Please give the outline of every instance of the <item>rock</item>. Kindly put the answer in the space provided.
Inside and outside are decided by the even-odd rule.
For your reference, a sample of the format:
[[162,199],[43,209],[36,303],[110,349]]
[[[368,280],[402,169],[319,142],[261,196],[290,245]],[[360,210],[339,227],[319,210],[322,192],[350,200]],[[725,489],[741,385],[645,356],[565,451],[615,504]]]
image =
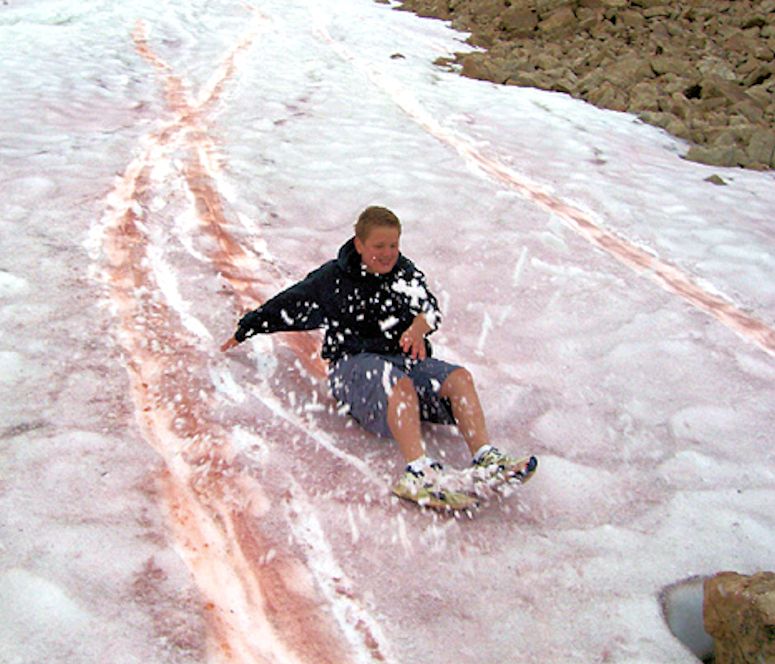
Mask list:
[[[771,142],[775,126],[775,0],[403,0],[403,9],[452,21],[453,28],[470,32],[469,42],[487,51],[457,55],[455,61],[464,76],[502,84],[526,86],[564,92],[606,109],[630,112],[693,144],[685,158],[712,164],[758,169],[773,168]],[[439,65],[450,68],[450,62],[444,58]]]
[[577,26],[578,21],[572,9],[568,6],[564,6],[552,13],[545,19],[539,22],[538,27],[538,31],[546,36],[557,38],[574,32]]
[[463,58],[462,65],[462,75],[471,78],[486,81],[492,81],[494,73],[493,68],[483,53],[472,53],[467,55]]
[[572,3],[570,0],[535,0],[534,4],[537,12],[540,18],[544,19],[560,8],[569,8]]
[[645,19],[650,19],[658,17],[668,17],[672,14],[672,10],[669,6],[661,5],[647,8],[643,11],[643,15]]
[[628,109],[630,112],[637,113],[641,111],[660,111],[660,97],[662,96],[657,86],[651,81],[643,81],[630,88]]
[[649,63],[654,73],[658,76],[667,73],[671,73],[686,76],[693,76],[696,72],[696,68],[692,65],[684,60],[674,57],[663,55],[658,55],[649,59]]
[[758,129],[753,132],[746,151],[748,155],[754,163],[762,164],[765,168],[768,167],[775,168],[775,131],[770,131],[763,129]]
[[709,165],[725,167],[736,167],[746,160],[745,153],[739,148],[732,146],[709,147],[705,146],[693,146],[689,150],[686,156],[687,160]]
[[538,16],[534,11],[516,6],[512,6],[505,11],[501,16],[501,27],[510,37],[525,37],[531,35],[535,30],[538,24]]
[[715,174],[704,179],[706,181],[718,186],[726,186],[727,183],[719,175]]
[[705,581],[703,611],[705,629],[714,639],[715,664],[757,664],[775,661],[775,573],[767,572],[746,576],[731,572],[723,572]]
[[604,76],[605,80],[622,89],[628,89],[638,84],[643,80],[654,76],[654,72],[648,62],[636,55],[627,55],[616,62],[606,69]]
[[628,107],[626,95],[622,90],[618,89],[608,81],[604,80],[601,85],[590,91],[588,95],[588,100],[595,105],[612,110],[621,111],[626,111]]

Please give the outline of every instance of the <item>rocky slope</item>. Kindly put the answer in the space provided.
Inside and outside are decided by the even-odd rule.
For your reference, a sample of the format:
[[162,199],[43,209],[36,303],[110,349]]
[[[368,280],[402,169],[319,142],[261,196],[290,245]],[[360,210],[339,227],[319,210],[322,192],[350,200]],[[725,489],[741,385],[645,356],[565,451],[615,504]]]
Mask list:
[[470,42],[485,51],[458,55],[456,59],[438,61],[442,66],[462,65],[462,75],[503,84],[525,86],[564,92],[604,108],[636,114],[642,119],[692,143],[686,158],[711,165],[764,169],[775,168],[775,0],[466,0],[404,0],[400,9],[451,21],[453,27],[471,33]]

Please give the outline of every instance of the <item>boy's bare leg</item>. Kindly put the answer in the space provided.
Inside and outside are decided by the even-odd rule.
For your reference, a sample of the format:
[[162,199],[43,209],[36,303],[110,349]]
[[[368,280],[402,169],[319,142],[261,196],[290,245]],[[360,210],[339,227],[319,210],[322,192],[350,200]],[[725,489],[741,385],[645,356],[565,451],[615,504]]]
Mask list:
[[422,443],[420,422],[419,403],[416,391],[412,382],[408,377],[403,377],[395,385],[388,399],[387,423],[393,436],[398,443],[401,452],[407,464],[424,455],[425,451]]
[[472,455],[482,446],[490,442],[483,411],[475,386],[473,378],[468,370],[460,368],[452,372],[443,383],[439,393],[443,397],[449,399],[458,428],[465,440]]

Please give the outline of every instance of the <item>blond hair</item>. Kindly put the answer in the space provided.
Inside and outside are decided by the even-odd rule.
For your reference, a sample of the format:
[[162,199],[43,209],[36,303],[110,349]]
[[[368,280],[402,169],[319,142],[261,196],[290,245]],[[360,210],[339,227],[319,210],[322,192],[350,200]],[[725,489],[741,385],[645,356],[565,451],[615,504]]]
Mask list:
[[369,206],[359,216],[354,228],[356,237],[363,241],[367,239],[373,228],[380,227],[389,227],[396,228],[401,234],[401,223],[397,216],[390,210],[384,207],[376,206]]

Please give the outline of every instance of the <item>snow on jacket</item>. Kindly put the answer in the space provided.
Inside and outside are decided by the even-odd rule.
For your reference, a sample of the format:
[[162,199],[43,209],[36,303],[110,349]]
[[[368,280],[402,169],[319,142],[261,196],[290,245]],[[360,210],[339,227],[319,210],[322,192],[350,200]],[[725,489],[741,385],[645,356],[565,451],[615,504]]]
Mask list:
[[[309,274],[301,281],[281,292],[241,319],[235,337],[239,341],[259,333],[324,329],[325,335],[322,351],[322,358],[335,361],[343,356],[366,352],[385,354],[401,354],[400,337],[418,314],[423,313],[432,329],[437,329],[441,319],[437,301],[427,287],[425,277],[412,261],[400,254],[392,271],[384,275],[371,274],[365,270],[352,238],[339,249],[337,259],[329,261]],[[426,351],[431,356],[431,345],[426,338]]]

